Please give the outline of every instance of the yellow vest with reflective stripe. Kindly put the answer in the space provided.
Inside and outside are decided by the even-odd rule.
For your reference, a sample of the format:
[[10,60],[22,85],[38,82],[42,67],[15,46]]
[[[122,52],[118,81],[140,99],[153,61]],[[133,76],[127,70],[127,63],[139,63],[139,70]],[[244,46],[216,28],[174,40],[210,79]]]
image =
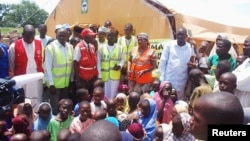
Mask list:
[[115,65],[119,65],[121,58],[121,52],[122,50],[120,46],[115,44],[115,45],[114,49],[113,49],[111,54],[110,55],[107,46],[107,44],[100,47],[101,61],[101,71],[102,79],[104,82],[108,80],[109,79],[116,80],[120,80],[121,73],[120,70],[115,70],[113,69]]
[[129,54],[131,53],[132,49],[133,48],[137,46],[138,44],[138,43],[135,36],[132,36],[130,42],[128,46],[127,47],[126,40],[125,36],[123,36],[119,38],[118,43],[119,44],[122,46],[123,52],[125,56],[125,65],[127,65],[126,62],[127,64],[130,55]]
[[67,53],[68,56],[65,56],[58,45],[58,41],[54,41],[48,46],[47,47],[47,48],[52,56],[53,62],[53,66],[52,70],[53,80],[55,88],[64,88],[69,86],[71,73],[72,71],[73,53],[73,48],[71,44],[66,43]]

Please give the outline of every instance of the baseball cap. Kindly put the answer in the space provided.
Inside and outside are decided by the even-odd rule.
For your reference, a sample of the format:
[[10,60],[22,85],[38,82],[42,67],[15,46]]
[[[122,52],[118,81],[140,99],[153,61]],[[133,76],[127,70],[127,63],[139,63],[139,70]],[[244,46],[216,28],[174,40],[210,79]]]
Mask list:
[[86,28],[82,30],[81,35],[83,37],[87,35],[93,35],[93,36],[97,34],[91,30],[92,29]]

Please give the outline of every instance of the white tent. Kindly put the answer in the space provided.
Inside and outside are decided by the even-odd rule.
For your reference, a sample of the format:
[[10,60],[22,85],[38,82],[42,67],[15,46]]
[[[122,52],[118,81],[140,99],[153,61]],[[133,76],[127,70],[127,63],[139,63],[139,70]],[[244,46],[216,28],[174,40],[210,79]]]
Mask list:
[[175,16],[176,23],[176,27],[184,26],[189,30],[190,36],[196,39],[214,41],[216,37],[219,33],[223,33],[227,34],[231,42],[238,43],[242,44],[247,36],[250,35],[250,0],[191,0],[151,0],[161,5],[162,5],[172,11]]

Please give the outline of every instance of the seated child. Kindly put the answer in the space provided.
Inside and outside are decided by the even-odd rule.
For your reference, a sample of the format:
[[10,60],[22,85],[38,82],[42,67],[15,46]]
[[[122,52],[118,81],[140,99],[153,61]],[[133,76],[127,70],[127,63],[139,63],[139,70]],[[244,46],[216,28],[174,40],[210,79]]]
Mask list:
[[71,133],[78,133],[82,134],[93,122],[91,118],[91,114],[90,103],[87,101],[82,101],[80,104],[79,112],[79,116],[75,117],[70,126],[70,128],[69,128]]
[[120,84],[118,87],[118,93],[125,93],[123,94],[128,95],[128,90],[129,92],[128,87],[128,85],[126,84]]
[[93,91],[93,100],[90,104],[91,108],[91,114],[94,115],[94,114],[97,110],[102,109],[106,110],[107,108],[106,104],[103,100],[104,94],[104,90],[103,88],[98,86],[99,87],[95,87]]
[[48,125],[47,129],[51,134],[51,140],[49,141],[57,141],[57,136],[61,130],[65,128],[69,128],[70,125],[73,119],[72,115],[71,117],[73,107],[73,103],[72,100],[68,99],[61,99],[59,102],[58,106],[59,108],[59,112],[55,117],[51,119]]
[[172,133],[167,140],[175,140],[173,141],[182,140],[193,141],[195,140],[193,135],[191,133],[190,122],[191,116],[187,113],[183,113],[185,112],[178,114],[173,117],[172,122]]
[[150,96],[153,97],[154,97],[155,94],[158,90],[159,92],[161,81],[159,79],[155,79],[152,83],[151,86],[151,90],[149,92]]
[[23,133],[24,134],[28,137],[29,137],[32,131],[31,132],[31,128],[29,128],[29,121],[28,117],[24,114],[21,114],[17,116],[12,119],[12,124],[13,126],[12,130],[13,134]]
[[102,120],[100,119],[105,119],[107,116],[107,111],[102,109],[98,110],[97,110],[92,117],[93,121]]
[[33,126],[32,127],[32,131],[35,131],[46,130],[49,122],[51,118],[53,118],[51,105],[47,102],[44,102],[40,104],[38,108],[38,117],[34,122]]
[[74,117],[77,117],[79,114],[78,110],[79,112],[80,102],[85,100],[88,101],[90,100],[90,95],[87,89],[83,88],[80,88],[76,91],[77,103],[74,108]]
[[154,141],[168,141],[168,139],[172,132],[172,127],[170,125],[163,123],[159,125],[156,129],[155,134]]
[[128,113],[129,108],[127,96],[123,93],[118,93],[116,97],[115,96],[116,102],[116,110],[124,113]]

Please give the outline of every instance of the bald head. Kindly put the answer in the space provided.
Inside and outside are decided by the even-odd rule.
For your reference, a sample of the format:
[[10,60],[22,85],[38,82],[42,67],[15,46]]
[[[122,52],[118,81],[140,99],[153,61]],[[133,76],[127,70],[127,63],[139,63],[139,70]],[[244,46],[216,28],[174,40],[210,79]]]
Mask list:
[[32,132],[29,138],[30,138],[30,141],[45,141],[44,134],[42,131],[36,131]]
[[137,108],[137,104],[139,103],[140,99],[140,95],[136,92],[131,92],[128,97],[128,101],[130,109],[131,110],[133,111],[134,110]]
[[85,132],[82,134],[81,141],[100,141],[100,138],[103,141],[122,141],[122,138],[120,132],[117,127],[116,127],[111,123],[107,121],[103,120],[99,120],[91,125],[91,126],[87,128]]
[[230,93],[226,92],[215,92],[213,93],[208,95],[204,95],[199,98],[196,102],[194,107],[199,111],[202,112],[199,114],[203,116],[203,117],[207,122],[207,124],[242,124],[243,122],[244,116],[243,109],[238,98]]
[[236,75],[231,72],[225,72],[227,73],[223,73],[220,78],[227,79],[232,83],[235,84],[237,83],[237,79]]
[[23,31],[22,36],[24,41],[29,44],[33,42],[35,35],[35,28],[31,25],[25,25],[23,29]]
[[57,137],[57,141],[66,141],[68,137],[69,137],[71,133],[69,129],[63,128],[65,129],[62,129],[59,133]]
[[234,91],[237,86],[237,79],[236,75],[231,72],[227,72],[225,73],[224,73],[220,76],[219,81],[219,87],[220,91],[224,91],[229,92],[233,94],[234,94]]
[[51,136],[51,133],[47,130],[42,130],[41,133],[42,131],[45,141],[46,141],[50,140]]
[[104,23],[104,27],[108,28],[112,26],[112,22],[108,20],[107,19]]
[[80,139],[81,135],[80,133],[76,132],[71,134],[70,135],[67,139],[67,141],[78,141]]
[[202,75],[202,71],[201,73],[200,69],[193,69],[189,72],[189,76],[190,78],[199,77]]
[[107,111],[102,109],[98,110],[94,113],[93,118],[95,121],[103,119],[105,119],[107,115]]
[[18,134],[14,134],[11,138],[10,141],[28,141],[28,138],[25,134],[21,133],[16,133]]

